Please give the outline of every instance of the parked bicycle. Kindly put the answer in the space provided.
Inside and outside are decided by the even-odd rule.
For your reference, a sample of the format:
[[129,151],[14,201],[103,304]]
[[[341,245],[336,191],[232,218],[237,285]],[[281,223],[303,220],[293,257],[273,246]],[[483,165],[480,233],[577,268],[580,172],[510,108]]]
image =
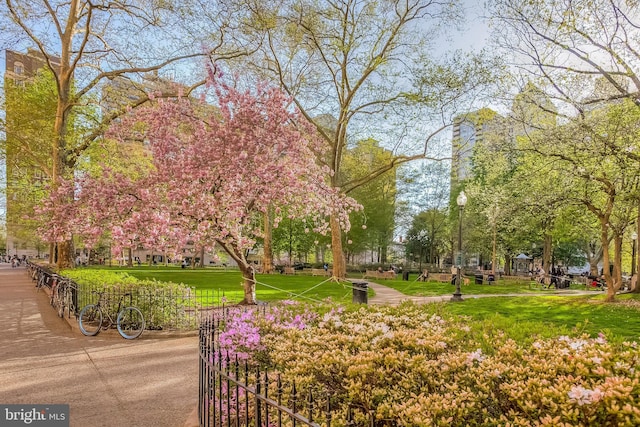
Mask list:
[[69,279],[53,273],[50,296],[50,303],[56,310],[60,318],[64,317],[66,311],[71,317],[72,313],[76,314],[75,307],[74,296],[77,289],[75,284]]
[[126,339],[133,339],[137,338],[143,333],[145,326],[145,321],[141,311],[136,307],[131,305],[123,307],[124,298],[132,294],[126,293],[121,296],[116,311],[117,315],[115,321],[109,308],[109,301],[105,296],[105,291],[100,292],[93,292],[98,294],[98,300],[96,304],[91,304],[87,305],[81,310],[78,318],[80,331],[85,335],[90,336],[96,336],[102,329],[106,330],[115,324],[120,335]]
[[46,271],[42,268],[37,268],[33,276],[36,282],[36,289],[38,292],[46,287],[51,287],[50,279],[51,281],[51,274]]

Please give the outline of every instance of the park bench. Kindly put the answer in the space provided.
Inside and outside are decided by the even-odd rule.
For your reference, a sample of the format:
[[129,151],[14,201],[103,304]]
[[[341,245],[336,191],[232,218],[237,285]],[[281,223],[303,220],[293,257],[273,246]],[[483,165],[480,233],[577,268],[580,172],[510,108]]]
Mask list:
[[366,270],[364,275],[363,278],[384,279],[395,279],[396,273],[392,271],[388,271],[380,272],[376,270]]
[[451,275],[449,274],[441,274],[437,275],[437,281],[440,282],[450,282],[451,280]]
[[366,270],[364,275],[363,278],[378,278],[377,274],[379,273],[375,270]]
[[325,271],[323,268],[315,268],[311,269],[311,275],[314,276],[329,276],[329,271]]

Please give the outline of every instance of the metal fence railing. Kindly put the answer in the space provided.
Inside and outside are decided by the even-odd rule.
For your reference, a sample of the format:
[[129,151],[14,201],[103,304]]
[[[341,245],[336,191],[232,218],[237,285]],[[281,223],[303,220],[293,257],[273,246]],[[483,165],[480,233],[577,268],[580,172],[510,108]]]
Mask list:
[[232,360],[220,351],[218,346],[219,320],[212,317],[202,322],[199,329],[200,360],[199,365],[199,425],[205,427],[240,426],[303,426],[320,427],[316,419],[325,420],[326,426],[330,424],[330,410],[327,397],[318,398],[309,391],[301,392],[296,389],[296,384],[284,385],[279,375],[271,375],[265,370],[249,366],[247,361]]
[[197,290],[186,288],[177,290],[158,287],[142,287],[136,288],[93,285],[80,285],[69,279],[61,276],[42,266],[28,262],[27,271],[39,290],[44,288],[49,295],[52,306],[57,309],[60,316],[76,317],[84,306],[96,303],[100,297],[112,316],[117,317],[118,306],[122,301],[128,306],[134,306],[140,309],[145,319],[147,330],[182,330],[197,331],[200,321],[218,307],[220,299],[219,292],[214,290]]

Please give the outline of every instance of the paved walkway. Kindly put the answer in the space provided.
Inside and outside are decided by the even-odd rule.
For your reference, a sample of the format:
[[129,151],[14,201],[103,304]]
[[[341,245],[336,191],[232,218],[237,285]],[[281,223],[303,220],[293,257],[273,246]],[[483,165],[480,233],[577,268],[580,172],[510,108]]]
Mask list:
[[158,338],[147,332],[138,340],[126,341],[113,330],[94,337],[86,337],[71,329],[68,323],[56,315],[49,305],[45,292],[38,292],[23,268],[12,269],[7,263],[0,265],[0,366],[0,404],[70,404],[70,427],[113,427],[182,426],[192,424],[198,396],[198,339],[194,336],[178,338]]

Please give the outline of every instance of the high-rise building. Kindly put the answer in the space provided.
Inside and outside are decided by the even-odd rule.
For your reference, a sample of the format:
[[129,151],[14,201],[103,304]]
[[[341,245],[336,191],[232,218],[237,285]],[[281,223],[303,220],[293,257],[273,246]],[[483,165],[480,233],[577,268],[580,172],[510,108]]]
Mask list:
[[[46,158],[50,157],[50,146],[42,141],[51,137],[53,129],[46,129],[47,117],[39,117],[41,111],[34,109],[27,118],[24,108],[19,107],[23,92],[34,79],[39,70],[47,68],[46,58],[36,49],[28,49],[26,54],[9,50],[5,50],[6,66],[4,84],[6,110],[5,108],[6,166],[6,248],[8,254],[35,256],[43,254],[44,246],[35,235],[35,225],[23,218],[25,211],[32,208],[36,199],[34,194],[46,179],[47,165]],[[57,57],[50,58],[52,68],[59,67],[60,63]],[[51,119],[48,123],[54,126]]]
[[488,134],[497,132],[504,123],[502,123],[502,117],[496,112],[488,108],[483,108],[479,110],[459,116],[454,120],[452,140],[451,186],[452,190],[457,184],[471,176],[472,160],[474,149],[477,145],[482,144]]

